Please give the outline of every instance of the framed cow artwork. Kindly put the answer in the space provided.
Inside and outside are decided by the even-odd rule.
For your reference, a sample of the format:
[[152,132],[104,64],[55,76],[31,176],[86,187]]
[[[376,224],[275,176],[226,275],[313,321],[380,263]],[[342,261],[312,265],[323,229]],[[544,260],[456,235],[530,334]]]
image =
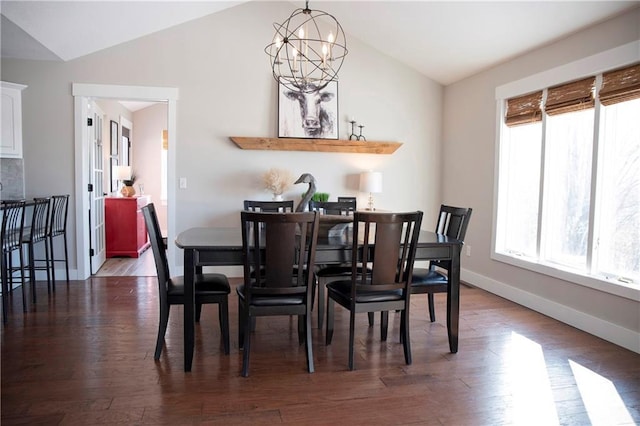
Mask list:
[[338,103],[337,82],[333,81],[319,91],[313,84],[309,84],[299,90],[295,91],[285,87],[282,83],[278,83],[278,137],[321,139],[338,139]]

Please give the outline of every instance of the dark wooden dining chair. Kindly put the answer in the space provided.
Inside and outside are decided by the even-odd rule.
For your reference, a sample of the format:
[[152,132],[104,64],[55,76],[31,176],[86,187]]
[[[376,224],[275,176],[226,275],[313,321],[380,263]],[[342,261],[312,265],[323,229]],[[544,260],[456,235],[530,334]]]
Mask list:
[[[170,305],[185,304],[184,289],[184,276],[170,276],[166,252],[162,239],[161,231],[153,203],[148,203],[142,210],[156,266],[158,281],[160,311],[158,333],[154,356],[154,360],[159,360],[164,344],[164,338],[168,323]],[[201,273],[195,275],[195,284],[196,322],[199,322],[203,304],[218,304],[219,320],[225,355],[230,353],[229,334],[228,305],[228,296],[230,292],[230,286],[226,276],[219,273]]]
[[[3,321],[6,325],[8,321],[8,310],[10,293],[13,291],[14,273],[19,271],[20,275],[22,294],[23,310],[26,311],[26,303],[25,286],[26,282],[24,268],[25,263],[22,248],[22,237],[24,229],[25,213],[25,200],[11,201],[6,200],[1,202],[2,214],[2,222],[1,237],[2,247],[1,270],[3,312]],[[18,250],[19,258],[18,266],[14,266],[13,255]]]
[[[316,271],[318,290],[318,299],[317,308],[318,312],[317,323],[318,329],[322,328],[324,321],[325,285],[332,280],[347,277],[351,274],[351,265],[347,264],[337,265],[316,265]],[[322,202],[313,200],[309,201],[309,211],[318,211],[320,214],[346,216],[352,216],[356,209],[356,201],[355,197],[339,197],[339,202],[330,201]]]
[[294,200],[280,201],[266,201],[244,200],[243,204],[244,210],[248,211],[263,212],[293,212],[294,206]]
[[[400,311],[401,317],[400,330],[406,364],[411,364],[411,358],[409,316],[411,279],[423,212],[397,213],[355,212],[354,219],[351,276],[346,280],[333,281],[327,285],[328,298],[327,307],[326,344],[332,343],[335,303],[349,310],[350,316],[349,339],[349,369],[354,370],[355,317],[357,313],[382,311],[383,317],[388,316],[388,311]],[[387,320],[382,320],[381,325],[381,340],[387,340]],[[358,268],[362,264],[371,264],[371,273]]]
[[261,316],[283,316],[294,315],[298,316],[298,336],[300,344],[305,343],[308,372],[314,372],[311,324],[311,310],[313,297],[314,281],[313,267],[315,258],[318,228],[318,214],[314,212],[282,213],[269,213],[241,211],[244,275],[244,283],[237,288],[239,312],[239,343],[243,351],[242,376],[247,377],[249,373],[250,349],[253,318]]
[[[448,277],[451,261],[431,261],[428,268],[414,268],[412,280],[411,290],[413,294],[427,294],[430,319],[431,323],[435,321],[434,293],[447,293],[449,284]],[[464,240],[472,212],[472,208],[464,208],[445,205],[441,205],[439,215],[435,232],[464,242]],[[448,273],[442,273],[442,268]]]

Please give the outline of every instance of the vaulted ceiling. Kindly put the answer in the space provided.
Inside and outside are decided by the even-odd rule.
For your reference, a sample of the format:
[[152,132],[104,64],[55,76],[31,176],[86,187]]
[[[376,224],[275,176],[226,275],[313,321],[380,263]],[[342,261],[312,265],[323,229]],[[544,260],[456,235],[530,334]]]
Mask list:
[[[354,36],[439,83],[447,85],[622,13],[640,5],[640,1],[345,1],[317,1],[310,2],[310,8],[324,10],[337,17],[348,36]],[[245,1],[4,1],[0,2],[2,58],[67,61],[240,4]],[[304,6],[302,1],[291,2],[292,9]]]

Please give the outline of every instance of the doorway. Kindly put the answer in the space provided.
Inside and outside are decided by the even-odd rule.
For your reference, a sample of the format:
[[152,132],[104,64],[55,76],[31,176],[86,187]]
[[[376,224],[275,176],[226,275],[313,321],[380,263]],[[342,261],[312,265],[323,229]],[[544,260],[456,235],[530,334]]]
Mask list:
[[[167,102],[167,138],[168,142],[167,157],[167,236],[170,240],[175,238],[175,205],[174,201],[176,193],[175,176],[176,128],[176,113],[178,93],[178,88],[173,88],[87,84],[75,84],[73,86],[75,125],[75,165],[76,176],[82,177],[76,181],[76,217],[77,279],[84,280],[91,276],[91,239],[88,232],[90,207],[93,195],[88,189],[90,184],[89,167],[88,161],[90,145],[83,126],[89,116],[88,107],[89,102],[94,99],[104,99],[115,100],[124,99],[136,101],[159,102]],[[175,269],[177,249],[171,245],[167,248],[169,265]]]

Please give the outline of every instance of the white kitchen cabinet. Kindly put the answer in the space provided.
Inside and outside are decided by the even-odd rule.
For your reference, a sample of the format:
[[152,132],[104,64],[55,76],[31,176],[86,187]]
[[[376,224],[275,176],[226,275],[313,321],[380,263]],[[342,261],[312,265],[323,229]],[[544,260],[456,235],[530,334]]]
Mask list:
[[21,93],[27,86],[19,84],[1,81],[1,122],[0,157],[5,158],[22,158],[22,110]]

